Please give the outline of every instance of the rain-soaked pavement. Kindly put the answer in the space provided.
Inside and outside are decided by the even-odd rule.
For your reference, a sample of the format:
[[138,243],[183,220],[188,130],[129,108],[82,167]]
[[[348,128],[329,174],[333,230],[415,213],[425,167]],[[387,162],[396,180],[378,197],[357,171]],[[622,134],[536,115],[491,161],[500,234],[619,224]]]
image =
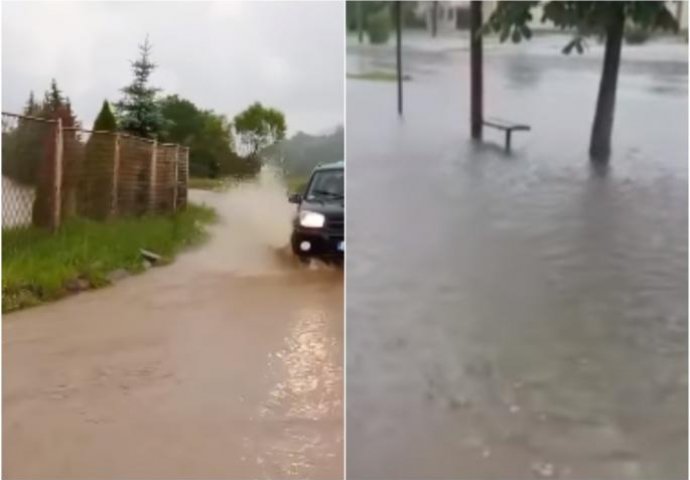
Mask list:
[[208,244],[181,256],[174,264],[125,280],[115,286],[3,317],[3,478],[97,479],[136,478],[342,478],[343,446],[343,272],[325,267],[306,268],[295,265],[280,247],[287,242],[293,208],[276,183],[265,177],[259,184],[235,188],[225,195],[193,191],[193,198],[215,205],[223,217]]
[[[404,51],[404,67],[413,80],[405,83],[405,118],[396,119],[395,83],[347,80],[348,225],[347,290],[347,469],[349,478],[512,478],[682,479],[687,476],[687,317],[688,147],[687,46],[663,44],[624,48],[610,168],[592,169],[587,158],[588,138],[598,86],[601,48],[595,45],[584,57],[560,55],[564,37],[545,37],[526,45],[498,47],[489,43],[485,52],[485,113],[532,125],[532,132],[514,134],[514,154],[501,153],[502,134],[484,129],[489,144],[474,146],[469,141],[469,55],[465,47],[439,48],[427,41]],[[394,62],[390,50],[349,47],[348,72],[388,70]]]

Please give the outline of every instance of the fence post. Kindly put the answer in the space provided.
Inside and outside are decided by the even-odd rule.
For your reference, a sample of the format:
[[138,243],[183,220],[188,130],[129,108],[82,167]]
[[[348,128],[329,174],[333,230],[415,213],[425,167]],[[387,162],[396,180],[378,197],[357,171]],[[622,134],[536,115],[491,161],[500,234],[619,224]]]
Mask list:
[[184,202],[183,207],[186,208],[188,203],[188,194],[189,172],[189,147],[185,147],[185,152],[183,160],[184,173],[183,182]]
[[55,140],[55,146],[53,172],[53,192],[52,196],[51,229],[56,230],[60,225],[61,220],[62,198],[63,157],[63,137],[62,120],[57,117],[54,130]]
[[174,176],[173,202],[172,200],[173,213],[177,211],[178,184],[179,175],[180,153],[180,145],[178,144],[175,148]]
[[120,137],[119,133],[116,133],[114,143],[113,173],[112,183],[111,200],[111,216],[116,216],[118,209],[118,188],[119,184],[120,150]]
[[157,140],[153,140],[150,162],[149,169],[149,213],[155,213],[156,207],[156,197],[157,163]]

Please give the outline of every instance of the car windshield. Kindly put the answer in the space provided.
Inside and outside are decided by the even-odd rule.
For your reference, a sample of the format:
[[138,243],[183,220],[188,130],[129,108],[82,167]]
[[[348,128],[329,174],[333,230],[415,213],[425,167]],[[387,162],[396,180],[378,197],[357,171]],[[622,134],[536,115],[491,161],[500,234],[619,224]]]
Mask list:
[[329,169],[315,172],[306,195],[307,199],[331,200],[336,199],[342,199],[344,195],[344,178],[342,169]]

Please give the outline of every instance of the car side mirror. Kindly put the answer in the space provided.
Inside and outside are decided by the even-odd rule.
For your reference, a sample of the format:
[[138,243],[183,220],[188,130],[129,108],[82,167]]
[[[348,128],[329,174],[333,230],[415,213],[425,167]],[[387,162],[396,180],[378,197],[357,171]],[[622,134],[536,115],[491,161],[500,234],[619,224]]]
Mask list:
[[299,193],[293,193],[295,194],[291,194],[288,199],[290,203],[299,204],[302,202],[302,195]]

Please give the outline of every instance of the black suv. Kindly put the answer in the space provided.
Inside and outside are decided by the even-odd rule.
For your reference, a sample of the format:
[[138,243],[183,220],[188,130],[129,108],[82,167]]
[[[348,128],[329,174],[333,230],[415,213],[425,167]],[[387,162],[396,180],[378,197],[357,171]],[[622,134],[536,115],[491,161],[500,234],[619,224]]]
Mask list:
[[303,260],[315,257],[328,261],[342,262],[344,254],[344,162],[339,162],[317,166],[313,171],[309,181],[303,193],[297,193],[290,196],[290,202],[298,204],[297,213],[293,222],[293,231],[291,237],[291,244],[294,254]]

